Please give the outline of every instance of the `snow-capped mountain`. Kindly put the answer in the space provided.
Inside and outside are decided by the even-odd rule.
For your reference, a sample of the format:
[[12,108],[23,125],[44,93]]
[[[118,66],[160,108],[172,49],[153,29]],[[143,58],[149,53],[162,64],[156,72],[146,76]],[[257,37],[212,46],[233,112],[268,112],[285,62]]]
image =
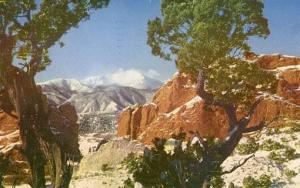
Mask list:
[[47,95],[48,99],[56,104],[61,104],[68,100],[70,97],[76,94],[83,92],[92,92],[93,89],[83,84],[79,81],[75,79],[55,79],[53,80],[52,80],[40,83],[39,84],[42,88],[43,92]]
[[[134,104],[143,104],[147,102],[147,97],[142,93],[145,92],[138,89],[129,87],[117,86],[99,86],[94,88],[92,92],[81,92],[75,95],[73,95],[65,102],[69,102],[74,105],[78,113],[84,114],[95,113],[113,113],[119,111],[128,106]],[[147,93],[153,93],[153,90],[146,90]]]
[[79,92],[89,91],[90,89],[91,88],[83,84],[78,80],[74,79],[56,79],[48,81],[44,82],[38,84],[57,88],[58,89],[62,89],[70,91],[81,91]]
[[78,114],[105,113],[115,113],[130,105],[137,104],[143,104],[147,102],[150,98],[155,90],[153,89],[142,89],[125,86],[116,85],[100,85],[100,82],[97,82],[97,84],[93,84],[93,82],[87,82],[87,79],[84,83],[75,79],[57,79],[48,81],[38,84],[41,86],[43,93],[47,95],[48,99],[53,103],[59,105],[68,102],[75,106]]
[[111,85],[126,86],[135,88],[140,89],[158,89],[162,84],[162,82],[152,78],[149,74],[147,76],[147,73],[142,73],[141,71],[133,69],[127,70],[126,70],[121,69],[117,71],[103,76],[95,76],[87,78],[81,81],[83,83],[89,86],[93,87],[107,85]]

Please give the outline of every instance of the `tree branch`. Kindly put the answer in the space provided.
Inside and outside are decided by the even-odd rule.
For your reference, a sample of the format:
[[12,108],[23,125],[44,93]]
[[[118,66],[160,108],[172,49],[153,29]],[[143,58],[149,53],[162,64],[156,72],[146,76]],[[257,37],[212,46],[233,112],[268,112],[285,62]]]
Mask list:
[[196,91],[199,96],[203,99],[204,99],[205,103],[208,104],[212,104],[214,100],[214,99],[213,95],[209,93],[206,91],[205,90],[205,83],[206,77],[203,71],[199,71],[198,78],[197,77]]
[[229,171],[225,171],[221,173],[221,175],[228,174],[233,172],[238,169],[238,168],[242,166],[249,160],[255,156],[253,153],[252,155],[251,155],[243,160],[242,162],[239,162],[239,164],[235,166],[231,169]]
[[217,101],[215,100],[213,95],[205,90],[205,85],[206,77],[204,72],[203,71],[199,71],[196,87],[197,94],[203,99],[207,105],[214,105],[219,106],[223,108],[227,114],[229,121],[230,130],[233,130],[235,126],[237,126],[236,108],[235,107],[233,104],[228,104],[221,101]]
[[265,127],[266,127],[266,126],[265,122],[261,122],[259,125],[247,128],[246,127],[243,131],[243,133],[247,133],[254,132],[260,130]]

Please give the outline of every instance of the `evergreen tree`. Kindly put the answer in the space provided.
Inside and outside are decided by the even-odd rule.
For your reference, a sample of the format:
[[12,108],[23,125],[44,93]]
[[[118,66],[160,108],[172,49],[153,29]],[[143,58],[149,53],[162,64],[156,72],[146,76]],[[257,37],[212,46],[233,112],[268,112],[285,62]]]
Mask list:
[[69,156],[63,143],[59,143],[51,131],[49,125],[47,107],[39,89],[36,85],[34,78],[37,73],[44,70],[51,62],[48,52],[49,48],[58,43],[62,46],[64,44],[59,41],[64,34],[72,28],[77,27],[80,22],[89,18],[90,12],[108,6],[109,0],[0,0],[0,74],[1,94],[7,96],[18,117],[20,128],[21,139],[23,144],[23,152],[29,163],[32,180],[31,187],[40,188],[45,187],[45,177],[44,168],[49,161],[51,168],[51,177],[52,184],[56,187],[68,187],[72,173],[72,169],[66,164]]
[[[161,5],[161,9],[162,17],[152,20],[148,22],[148,44],[151,48],[153,54],[167,60],[174,60],[179,71],[191,75],[197,86],[197,93],[205,102],[208,107],[213,105],[222,107],[228,115],[229,123],[229,130],[228,137],[220,142],[219,144],[208,147],[207,143],[200,139],[202,145],[204,150],[198,163],[197,168],[199,172],[198,177],[198,186],[209,187],[215,182],[220,182],[216,179],[215,169],[220,166],[224,161],[233,151],[238,144],[244,133],[258,130],[265,126],[267,122],[262,122],[258,125],[251,128],[247,127],[256,107],[263,98],[256,96],[261,92],[265,92],[274,93],[276,84],[274,75],[261,69],[255,64],[245,60],[244,54],[251,49],[248,43],[249,37],[267,37],[270,32],[268,28],[268,21],[263,15],[264,2],[260,0],[162,0]],[[236,115],[238,107],[242,107],[249,112],[244,118],[238,119]],[[246,158],[243,162],[230,170],[220,174],[230,173],[246,162],[251,158]],[[147,169],[142,169],[139,173],[146,173],[158,167],[147,166]],[[170,160],[166,155],[161,161]],[[159,186],[164,186],[160,182]],[[143,162],[148,161],[144,158]],[[157,185],[151,184],[152,187]]]

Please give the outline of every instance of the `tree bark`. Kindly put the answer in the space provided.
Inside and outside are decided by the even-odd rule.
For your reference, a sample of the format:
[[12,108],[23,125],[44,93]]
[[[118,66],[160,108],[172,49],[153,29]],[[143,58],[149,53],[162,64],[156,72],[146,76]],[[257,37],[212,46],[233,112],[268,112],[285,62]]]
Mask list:
[[[14,36],[1,33],[0,38],[0,91],[4,86],[5,97],[9,98],[9,104],[16,112],[18,119],[23,152],[28,161],[30,168],[32,179],[31,187],[38,188],[45,187],[45,166],[50,163],[51,182],[57,188],[61,188],[68,187],[72,174],[72,167],[67,164],[69,157],[64,148],[64,143],[59,143],[55,136],[51,131],[47,111],[48,107],[46,103],[43,99],[41,91],[37,87],[34,78],[36,71],[31,66],[26,72],[18,67],[13,66],[13,52],[16,42]],[[40,59],[37,57],[32,57],[30,64],[32,66],[39,63]],[[37,50],[37,46],[35,44],[35,50]]]
[[23,70],[13,66],[8,66],[4,72],[5,76],[5,80],[4,84],[11,103],[16,111],[18,117],[21,137],[24,153],[29,163],[32,179],[32,187],[37,188],[45,187],[45,166],[50,162],[52,184],[57,188],[61,188],[68,187],[72,174],[72,168],[67,165],[68,158],[63,148],[62,143],[58,143],[50,128],[47,111],[48,106],[45,106],[45,101],[43,101],[41,92],[40,92],[35,84],[34,79],[29,77]]
[[[236,115],[237,109],[233,104],[228,104],[222,101],[216,101],[211,93],[208,93],[205,89],[205,85],[206,77],[204,72],[200,71],[198,76],[197,83],[197,94],[205,101],[206,105],[213,105],[222,107],[225,111],[228,117],[229,121],[229,133],[227,138],[220,144],[211,148],[206,148],[204,153],[203,158],[200,164],[200,169],[213,169],[217,166],[219,166],[229,157],[236,147],[241,139],[243,135],[243,133],[248,132],[252,130],[246,128],[254,112],[257,105],[259,104],[260,100],[257,100],[252,106],[248,114],[248,116],[240,120],[238,120]],[[209,172],[207,176],[202,185],[202,187],[206,187],[212,177],[213,173],[208,171]],[[252,131],[256,131],[264,127],[263,121],[260,125],[256,126],[257,128]]]

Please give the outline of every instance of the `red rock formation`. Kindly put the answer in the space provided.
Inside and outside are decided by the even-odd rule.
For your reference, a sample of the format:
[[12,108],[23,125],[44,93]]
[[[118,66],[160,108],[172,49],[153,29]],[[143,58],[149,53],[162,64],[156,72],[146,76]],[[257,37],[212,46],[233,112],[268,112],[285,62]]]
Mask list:
[[[195,88],[188,76],[182,75],[176,75],[173,79],[161,87],[154,96],[152,103],[141,106],[133,106],[129,107],[122,112],[118,121],[118,136],[129,136],[133,139],[137,139],[147,144],[151,144],[152,138],[159,137],[170,138],[172,134],[183,131],[188,133],[189,131],[198,132],[203,136],[215,136],[219,138],[224,138],[228,132],[228,119],[223,109],[216,107],[208,108],[204,103],[196,94]],[[249,126],[254,126],[264,120],[270,120],[277,116],[283,116],[293,118],[299,118],[300,116],[300,63],[300,58],[277,55],[271,55],[257,56],[249,53],[250,60],[258,63],[262,68],[267,69],[276,73],[279,80],[277,90],[277,97],[268,97],[258,105]]]
[[[29,175],[28,171],[29,167],[25,159],[20,152],[22,144],[21,144],[19,132],[18,121],[15,113],[3,105],[0,105],[0,152],[7,156],[9,156],[11,160],[5,179],[6,182],[13,182],[15,181],[28,183],[29,179]],[[50,117],[51,130],[57,135],[57,139],[60,139],[60,143],[64,143],[65,151],[71,153],[75,153],[79,152],[78,139],[78,126],[76,122],[77,118],[76,112],[74,107],[69,104],[65,104],[57,108],[53,106],[49,106],[48,110]],[[4,99],[0,97],[0,104],[5,103]]]
[[265,69],[275,69],[279,67],[284,67],[292,65],[300,65],[300,58],[298,57],[289,56],[285,56],[278,54],[274,54],[276,55],[264,55],[258,56],[256,57],[258,58],[254,59],[260,66],[261,67]]
[[178,75],[172,80],[167,82],[162,88],[157,91],[153,98],[153,103],[157,105],[158,111],[158,113],[167,113],[178,107],[182,105],[196,96],[196,92],[188,76],[184,75]]

